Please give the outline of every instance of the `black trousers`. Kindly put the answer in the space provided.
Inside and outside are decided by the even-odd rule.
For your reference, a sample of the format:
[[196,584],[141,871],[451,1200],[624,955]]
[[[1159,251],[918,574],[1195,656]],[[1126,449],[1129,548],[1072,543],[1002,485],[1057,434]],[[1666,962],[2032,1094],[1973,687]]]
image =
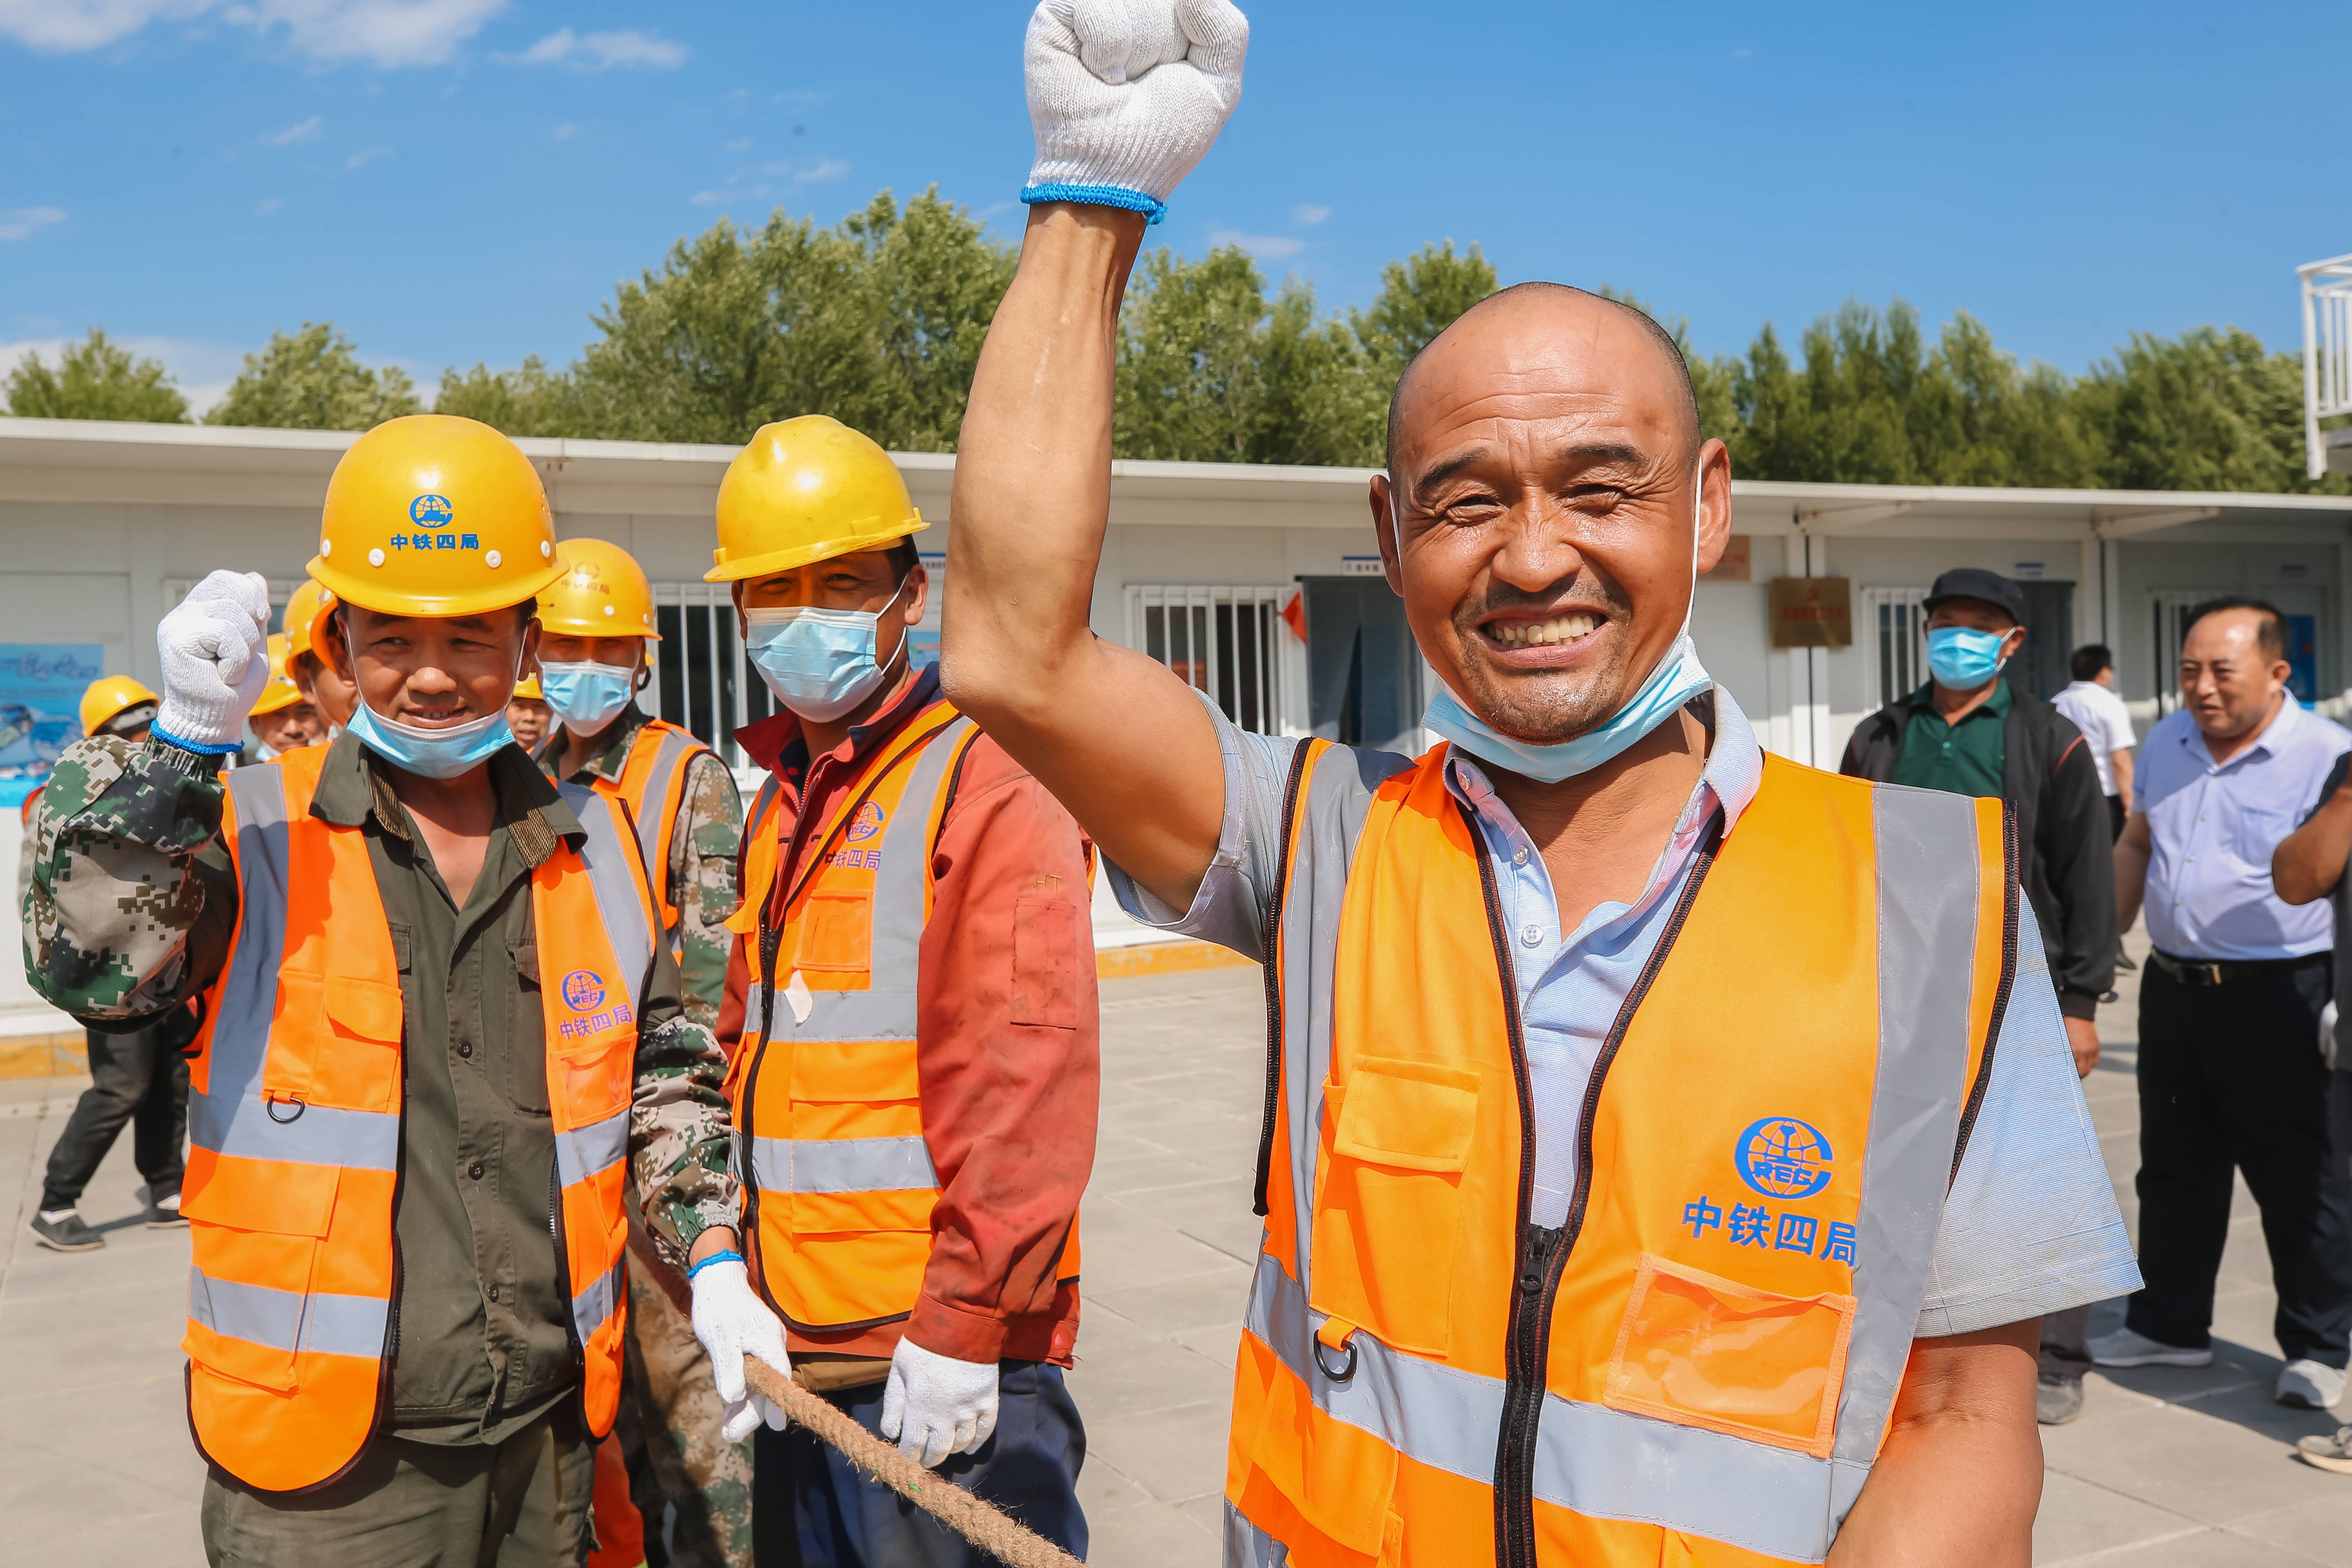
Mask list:
[[2345,1368],[2352,1332],[2352,1225],[2347,1222],[2352,1176],[2331,1127],[2332,1085],[2317,1049],[2318,1018],[2329,994],[2329,954],[2296,963],[2258,966],[2220,986],[2186,985],[2153,961],[2144,970],[2139,1001],[2140,1262],[2146,1287],[2129,1300],[2127,1326],[2160,1342],[2190,1348],[2209,1345],[2215,1283],[2226,1237],[2234,1170],[2242,1172],[2258,1204],[2278,1299],[2273,1331],[2284,1356]]
[[87,1050],[93,1084],[80,1098],[56,1143],[46,1170],[40,1209],[53,1211],[73,1207],[126,1124],[133,1129],[133,1161],[155,1201],[179,1193],[184,1178],[189,1075],[183,1051],[194,1037],[195,1027],[184,1008],[160,1022],[129,1034],[87,1033]]

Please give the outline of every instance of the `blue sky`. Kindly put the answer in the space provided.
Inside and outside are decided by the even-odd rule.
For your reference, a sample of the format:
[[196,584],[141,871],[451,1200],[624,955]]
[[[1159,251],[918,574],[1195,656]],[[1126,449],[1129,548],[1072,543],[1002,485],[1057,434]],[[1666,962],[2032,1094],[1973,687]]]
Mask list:
[[[1438,237],[1482,243],[1505,277],[1627,287],[1690,324],[1702,351],[1738,351],[1768,318],[1787,335],[1846,298],[1910,300],[1934,321],[1969,310],[2012,352],[2078,372],[2136,329],[2169,334],[2205,321],[2240,323],[2279,349],[2299,343],[2294,264],[2352,249],[2342,108],[2352,13],[2342,5],[2053,4],[1952,7],[1260,0],[1244,104],[1155,237],[1192,255],[1227,237],[1313,283],[1327,309],[1370,299],[1382,263]],[[830,222],[887,185],[905,196],[934,183],[1012,238],[1032,144],[1019,79],[1024,5],[988,0],[636,5],[487,0],[0,0],[0,359],[101,326],[165,358],[202,405],[272,330],[331,318],[368,356],[431,381],[445,364],[571,359],[613,284],[724,215],[754,221],[776,205]]]

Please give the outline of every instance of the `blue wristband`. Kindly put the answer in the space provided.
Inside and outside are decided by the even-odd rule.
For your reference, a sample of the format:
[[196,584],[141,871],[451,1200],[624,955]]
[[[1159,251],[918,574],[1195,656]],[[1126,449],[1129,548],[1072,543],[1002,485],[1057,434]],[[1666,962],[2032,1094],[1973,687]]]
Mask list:
[[1146,214],[1148,226],[1161,223],[1167,211],[1165,204],[1141,192],[1117,186],[1057,184],[1029,185],[1021,192],[1021,202],[1030,205],[1056,202],[1106,205]]
[[703,1269],[716,1263],[726,1262],[746,1263],[746,1259],[741,1253],[730,1249],[722,1249],[692,1265],[687,1272],[689,1281]]
[[242,751],[241,744],[210,744],[182,738],[165,730],[159,724],[152,724],[150,729],[151,738],[180,750],[205,756],[224,756],[236,754]]

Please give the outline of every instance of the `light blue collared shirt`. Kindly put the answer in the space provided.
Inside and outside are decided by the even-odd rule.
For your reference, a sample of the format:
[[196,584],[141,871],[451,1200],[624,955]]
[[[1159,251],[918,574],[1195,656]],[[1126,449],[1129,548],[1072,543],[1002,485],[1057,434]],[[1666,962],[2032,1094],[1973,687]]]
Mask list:
[[2352,749],[2352,732],[2288,699],[2263,732],[2227,763],[2217,765],[2191,713],[2179,710],[2158,721],[2140,748],[2134,779],[2133,809],[2147,816],[2152,847],[2143,904],[2150,940],[2159,951],[2179,957],[2213,961],[2258,961],[2300,957],[2332,948],[2334,919],[2328,900],[2294,907],[2276,897],[2271,876],[2272,853],[2310,810],[2336,759]]
[[[1916,1333],[1924,1338],[1975,1331],[2128,1293],[2141,1281],[2074,1067],[2037,921],[2021,920],[2016,976],[1986,1094],[1938,1227]],[[1756,795],[1764,763],[1751,727],[1726,688],[1712,690],[1714,737],[1701,778],[1635,904],[1602,903],[1563,938],[1551,882],[1540,857],[1474,762],[1458,753],[1447,784],[1472,806],[1493,861],[1509,926],[1538,1129],[1532,1220],[1559,1226],[1575,1184],[1581,1107],[1602,1040],[1659,939],[1708,825],[1719,811],[1728,831]],[[1224,808],[1219,844],[1190,910],[1172,910],[1105,861],[1121,908],[1145,924],[1215,942],[1259,961],[1268,899],[1280,863],[1285,783],[1297,740],[1242,732],[1211,705],[1224,762]]]

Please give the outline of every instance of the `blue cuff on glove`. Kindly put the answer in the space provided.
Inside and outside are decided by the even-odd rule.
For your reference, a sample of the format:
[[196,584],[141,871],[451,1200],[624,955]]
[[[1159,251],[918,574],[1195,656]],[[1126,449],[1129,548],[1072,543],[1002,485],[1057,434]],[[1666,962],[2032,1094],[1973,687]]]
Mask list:
[[715,1264],[726,1262],[747,1263],[744,1256],[740,1252],[730,1249],[722,1249],[692,1265],[687,1272],[689,1281],[703,1269]]
[[243,750],[239,743],[215,744],[196,742],[175,735],[163,728],[160,724],[152,724],[150,729],[152,738],[180,750],[205,756],[226,756],[237,754]]
[[1105,205],[1146,214],[1148,225],[1157,225],[1165,218],[1166,205],[1146,194],[1123,187],[1050,184],[1025,187],[1021,194],[1021,201],[1027,205],[1058,202]]

